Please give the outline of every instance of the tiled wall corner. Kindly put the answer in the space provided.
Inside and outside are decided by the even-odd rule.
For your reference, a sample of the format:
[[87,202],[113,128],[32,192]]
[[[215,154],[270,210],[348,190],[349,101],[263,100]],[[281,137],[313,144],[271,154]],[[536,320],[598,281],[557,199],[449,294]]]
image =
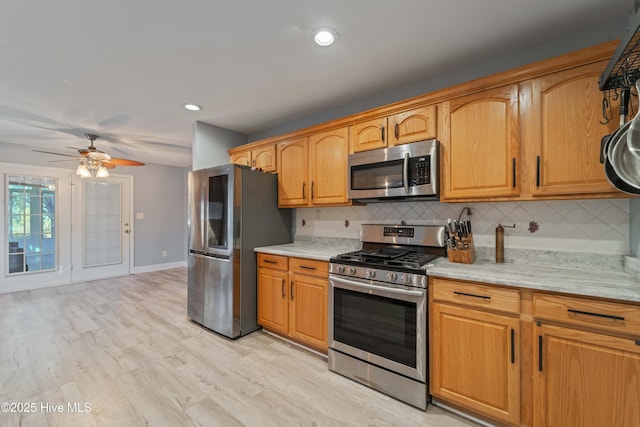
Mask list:
[[434,202],[371,203],[365,206],[326,208],[297,208],[295,234],[304,236],[359,239],[360,224],[369,223],[395,224],[404,221],[408,224],[444,224],[448,218],[457,218],[464,207],[470,207],[473,214],[471,218],[475,241],[478,246],[494,247],[496,226],[500,223],[509,225],[516,224],[516,229],[505,229],[505,247],[629,255],[629,236],[630,204],[628,199],[599,199],[593,200],[545,201],[453,204]]

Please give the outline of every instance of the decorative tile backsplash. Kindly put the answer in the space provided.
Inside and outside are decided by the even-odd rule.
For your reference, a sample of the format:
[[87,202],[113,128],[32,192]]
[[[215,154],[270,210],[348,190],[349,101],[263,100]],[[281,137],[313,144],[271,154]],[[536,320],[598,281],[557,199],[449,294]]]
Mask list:
[[296,210],[296,236],[344,238],[358,239],[361,224],[368,223],[398,224],[404,221],[408,224],[445,224],[448,218],[457,219],[464,207],[470,207],[475,242],[477,246],[493,247],[495,243],[495,229],[499,223],[505,225],[516,225],[515,229],[505,228],[505,247],[580,252],[586,252],[629,255],[629,235],[630,205],[628,199],[599,199],[591,200],[546,201],[453,204],[437,202],[374,203],[363,206],[324,208],[300,208]]

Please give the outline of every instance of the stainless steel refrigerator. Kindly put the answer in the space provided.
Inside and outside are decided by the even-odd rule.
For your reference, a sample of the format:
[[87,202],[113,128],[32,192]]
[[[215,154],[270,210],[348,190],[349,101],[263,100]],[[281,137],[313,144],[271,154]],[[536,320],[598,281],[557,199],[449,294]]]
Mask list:
[[291,242],[291,210],[277,208],[277,175],[253,170],[249,167],[228,164],[189,172],[188,182],[189,192],[188,214],[189,236],[188,271],[188,316],[194,321],[216,332],[231,338],[236,338],[258,329],[257,315],[256,255],[254,247]]

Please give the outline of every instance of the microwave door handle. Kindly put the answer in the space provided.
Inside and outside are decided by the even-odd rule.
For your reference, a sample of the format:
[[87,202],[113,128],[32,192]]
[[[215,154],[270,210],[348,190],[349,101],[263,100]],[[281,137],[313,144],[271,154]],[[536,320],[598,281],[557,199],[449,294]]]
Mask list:
[[410,193],[409,178],[409,165],[410,155],[409,151],[404,153],[403,172],[403,180],[405,192],[405,194],[409,194]]

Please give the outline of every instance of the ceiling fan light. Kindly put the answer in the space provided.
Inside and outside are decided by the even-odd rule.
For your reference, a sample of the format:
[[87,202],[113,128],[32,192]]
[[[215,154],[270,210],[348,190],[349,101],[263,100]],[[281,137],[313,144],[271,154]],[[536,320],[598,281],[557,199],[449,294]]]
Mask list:
[[97,178],[107,178],[109,175],[108,171],[104,165],[100,164],[100,165],[97,170],[96,175]]
[[91,176],[91,173],[83,161],[81,161],[77,168],[76,173],[76,175],[78,175],[85,178]]

